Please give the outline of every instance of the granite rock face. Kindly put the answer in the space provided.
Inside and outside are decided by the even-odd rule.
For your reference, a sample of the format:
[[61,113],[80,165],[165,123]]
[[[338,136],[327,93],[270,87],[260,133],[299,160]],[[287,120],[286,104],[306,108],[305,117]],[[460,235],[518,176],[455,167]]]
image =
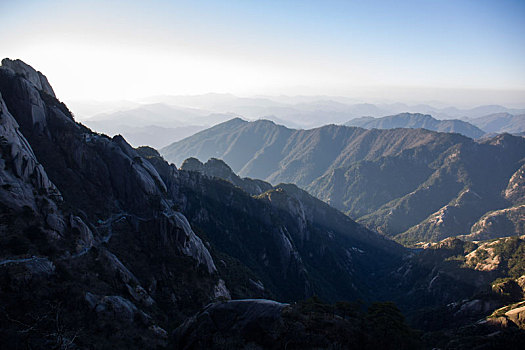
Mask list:
[[505,188],[504,196],[506,199],[515,204],[525,203],[525,165],[522,165],[512,176],[510,179],[506,189]]
[[[205,264],[210,272],[214,271],[213,262],[209,253],[200,240],[179,216],[171,209],[170,201],[166,195],[166,186],[153,166],[142,158],[122,137],[117,136],[112,139],[94,133],[82,126],[75,123],[67,108],[44,90],[33,80],[38,74],[29,66],[20,61],[6,61],[9,66],[0,68],[1,88],[9,106],[21,121],[20,129],[30,143],[37,147],[37,157],[44,164],[59,187],[62,188],[67,200],[82,208],[92,218],[100,219],[101,212],[105,212],[103,219],[107,219],[109,213],[117,213],[124,210],[133,215],[145,216],[160,215],[159,220],[163,220],[162,225],[158,225],[159,233],[165,236],[167,231],[179,237],[174,240],[182,243],[181,251],[188,255],[194,255],[200,263]],[[25,74],[20,75],[12,74],[12,68]],[[38,107],[35,113],[34,105]]]
[[36,89],[43,91],[51,96],[56,97],[52,88],[47,79],[41,72],[37,71],[33,68],[20,60],[11,60],[6,58],[1,61],[2,67],[9,68],[17,74],[21,75],[36,87]]
[[505,328],[512,327],[516,327],[525,330],[525,302],[523,301],[514,304],[508,305],[496,310],[487,320],[486,322],[490,324]]
[[[109,341],[117,347],[129,347],[123,339],[139,335],[149,347],[166,344],[166,333],[161,325],[165,320],[181,318],[208,302],[214,300],[219,277],[212,257],[204,243],[194,232],[183,214],[173,209],[173,200],[167,194],[167,187],[154,167],[120,136],[112,138],[97,134],[77,123],[66,106],[55,98],[52,89],[43,75],[21,61],[4,60],[0,69],[0,260],[1,281],[0,296],[8,318],[0,318],[0,337],[15,348],[23,343],[35,348],[49,347],[63,337],[96,347]],[[50,320],[58,317],[72,330],[70,334],[59,334]],[[120,330],[101,336],[96,330],[112,328]],[[189,283],[193,273],[199,275],[199,284]],[[228,290],[223,281],[220,294],[225,296]],[[35,331],[23,332],[25,323]],[[75,334],[84,329],[80,340]],[[163,308],[156,306],[160,299]]]
[[2,198],[2,203],[9,203],[9,206],[20,209],[24,206],[28,206],[36,210],[36,200],[35,195],[31,192],[33,188],[40,192],[56,196],[60,199],[60,193],[55,186],[49,179],[41,164],[38,162],[31,147],[19,130],[19,125],[9,112],[4,101],[0,94],[0,132],[3,169],[10,169],[11,171],[4,171],[1,173],[2,177],[2,184],[5,189],[10,189],[1,193],[7,197]]

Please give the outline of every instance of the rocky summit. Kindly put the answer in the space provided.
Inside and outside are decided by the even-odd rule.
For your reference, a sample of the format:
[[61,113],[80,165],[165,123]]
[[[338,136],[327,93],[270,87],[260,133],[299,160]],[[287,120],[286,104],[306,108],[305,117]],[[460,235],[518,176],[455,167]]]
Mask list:
[[[417,178],[437,192],[444,178],[458,183],[454,190],[458,197],[441,216],[442,221],[454,210],[475,211],[475,230],[459,238],[448,238],[409,249],[374,230],[376,221],[362,219],[368,228],[296,185],[288,183],[276,184],[243,176],[263,169],[272,180],[291,175],[303,184],[322,175],[318,170],[298,171],[308,162],[298,154],[278,173],[249,158],[255,150],[230,148],[233,163],[218,159],[223,140],[214,140],[215,154],[202,161],[196,158],[180,159],[180,169],[164,160],[160,153],[149,147],[132,148],[121,135],[111,137],[96,133],[76,121],[67,106],[56,97],[46,77],[22,61],[5,59],[0,69],[0,341],[3,349],[134,349],[269,348],[386,349],[473,346],[489,340],[496,347],[520,344],[524,337],[522,318],[524,237],[510,237],[478,242],[503,229],[521,231],[523,166],[511,151],[504,157],[499,148],[510,150],[521,147],[521,141],[508,135],[477,142],[465,137],[419,130],[407,132],[402,139],[396,130],[383,142],[370,130],[330,126],[314,131],[293,131],[266,121],[248,124],[238,118],[205,133],[210,136],[217,131],[230,140],[268,140],[258,156],[275,165],[281,162],[274,151],[308,139],[316,145],[302,155],[314,156],[326,137],[332,137],[335,145],[355,137],[371,140],[373,145],[348,151],[348,159],[394,164],[404,161],[421,166],[425,175]],[[485,189],[473,174],[475,159],[467,158],[476,150],[502,155],[501,168]],[[480,204],[477,198],[497,194],[497,207]],[[413,182],[395,191],[414,191]],[[177,149],[192,149],[195,139]],[[351,168],[357,165],[340,161]]]

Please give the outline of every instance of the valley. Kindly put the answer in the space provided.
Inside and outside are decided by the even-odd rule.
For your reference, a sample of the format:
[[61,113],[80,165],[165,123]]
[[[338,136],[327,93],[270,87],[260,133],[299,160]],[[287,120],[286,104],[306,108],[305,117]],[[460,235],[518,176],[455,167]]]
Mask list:
[[[364,349],[475,346],[490,340],[496,346],[514,346],[525,338],[521,320],[524,291],[523,181],[524,138],[505,134],[477,141],[458,134],[416,129],[369,130],[353,127],[331,125],[309,130],[292,130],[269,121],[229,120],[158,151],[149,146],[134,148],[121,136],[108,137],[76,122],[68,107],[57,98],[46,77],[22,61],[4,59],[0,68],[0,195],[1,201],[0,222],[0,340],[10,348],[152,348],[305,347]],[[496,164],[483,162],[486,158],[498,160]]]

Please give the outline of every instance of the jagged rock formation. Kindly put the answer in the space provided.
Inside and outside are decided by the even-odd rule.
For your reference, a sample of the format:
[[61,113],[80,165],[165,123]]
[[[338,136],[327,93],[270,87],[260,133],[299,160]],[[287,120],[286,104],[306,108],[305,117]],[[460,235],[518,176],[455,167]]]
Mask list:
[[[204,160],[210,157],[221,158],[242,176],[261,178],[274,183],[283,182],[294,183],[370,228],[408,244],[424,241],[437,241],[450,236],[470,234],[474,230],[473,225],[489,212],[514,206],[521,190],[519,170],[525,158],[525,139],[506,134],[487,139],[476,141],[457,134],[438,133],[421,129],[368,130],[332,125],[310,130],[292,130],[266,121],[246,122],[239,119],[234,119],[162,149],[161,153],[170,161],[181,162],[189,155]],[[509,230],[491,232],[493,238],[513,234]]]
[[403,113],[379,118],[367,117],[357,118],[349,121],[344,124],[348,126],[361,127],[367,129],[371,129],[375,128],[380,129],[410,128],[414,129],[421,128],[429,130],[441,132],[458,133],[471,138],[478,138],[484,135],[486,133],[477,127],[465,121],[454,119],[438,120],[427,114],[413,113]]
[[246,178],[241,178],[232,171],[232,170],[224,161],[214,158],[209,159],[205,164],[201,163],[197,158],[187,158],[182,164],[180,170],[195,171],[207,176],[222,179],[228,181],[244,190],[246,192],[252,195],[258,195],[271,189],[272,189],[271,184],[261,180]]
[[53,97],[56,97],[52,88],[47,79],[41,72],[37,71],[33,68],[20,60],[11,60],[6,58],[1,61],[2,67],[13,70],[11,71],[22,76],[35,86],[35,88],[42,91]]
[[[214,298],[214,291],[219,278],[215,264],[207,248],[195,234],[182,214],[172,209],[173,202],[166,194],[166,186],[154,168],[120,137],[111,138],[96,134],[76,123],[67,108],[54,97],[45,77],[20,61],[4,61],[8,67],[0,66],[0,131],[1,145],[0,196],[2,203],[0,209],[1,245],[0,254],[2,313],[0,320],[4,345],[37,347],[68,346],[99,347],[108,340],[118,347],[124,347],[137,342],[151,348],[166,343],[167,309],[174,319],[180,318]],[[203,274],[198,285],[192,282],[191,272]],[[183,265],[187,272],[174,275],[172,271],[179,271]],[[110,331],[104,334],[98,333],[105,329]]]

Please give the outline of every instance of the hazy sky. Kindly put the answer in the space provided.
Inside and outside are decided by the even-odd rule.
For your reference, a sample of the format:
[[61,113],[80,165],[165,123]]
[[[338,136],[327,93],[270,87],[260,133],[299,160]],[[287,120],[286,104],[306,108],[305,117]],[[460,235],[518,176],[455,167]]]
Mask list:
[[159,94],[194,94],[210,92],[229,92],[242,95],[259,94],[312,94],[365,95],[387,98],[462,101],[477,103],[525,103],[525,1],[442,0],[398,1],[273,1],[269,0],[207,1],[46,1],[0,0],[0,53],[1,57],[20,58],[46,74],[61,99],[128,99]]

